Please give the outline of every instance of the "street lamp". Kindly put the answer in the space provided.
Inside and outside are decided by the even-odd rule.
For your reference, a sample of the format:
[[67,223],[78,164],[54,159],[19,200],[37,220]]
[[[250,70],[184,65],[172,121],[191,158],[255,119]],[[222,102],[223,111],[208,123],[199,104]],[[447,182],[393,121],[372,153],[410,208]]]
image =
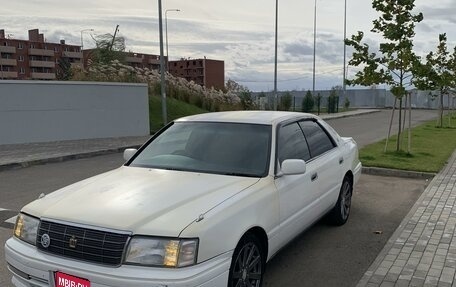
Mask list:
[[317,0],[315,0],[314,13],[314,38],[313,57],[313,94],[315,97],[315,76],[316,58],[316,29],[317,19],[316,21],[317,15]]
[[[274,70],[274,96],[273,94],[274,100],[273,98],[274,103],[273,104],[274,110],[277,110],[278,105],[277,101],[278,97],[277,92],[277,60],[278,40],[278,0],[276,0],[275,22],[275,51]],[[270,100],[269,103],[270,105]]]
[[346,66],[346,46],[345,42],[347,30],[347,0],[345,0],[344,15],[344,57],[343,62],[344,60],[343,67],[343,88],[344,104],[346,100],[346,79],[347,75]]
[[83,32],[92,31],[94,31],[94,29],[84,29],[80,31],[81,39],[81,53],[83,50]]
[[168,9],[166,10],[165,11],[165,22],[166,38],[166,51],[167,67],[167,71],[168,69],[169,56],[168,53],[168,36],[167,13],[171,11],[178,12],[182,11],[179,9]]
[[162,0],[158,0],[159,20],[159,32],[160,54],[160,63],[161,85],[161,93],[162,109],[163,125],[167,125],[167,116],[166,95],[166,90],[165,71],[165,67],[163,43],[163,39],[162,10]]

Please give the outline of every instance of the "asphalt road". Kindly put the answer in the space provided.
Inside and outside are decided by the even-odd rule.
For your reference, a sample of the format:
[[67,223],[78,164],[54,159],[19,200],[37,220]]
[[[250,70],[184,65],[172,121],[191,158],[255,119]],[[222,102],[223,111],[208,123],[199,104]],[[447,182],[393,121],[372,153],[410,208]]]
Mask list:
[[[355,191],[351,217],[348,223],[342,227],[328,226],[323,220],[301,235],[280,252],[268,265],[265,286],[354,286],[374,259],[424,189],[427,182],[420,180],[411,180],[377,177],[363,175]],[[59,188],[88,177],[120,166],[123,162],[121,154],[112,154],[97,157],[31,167],[27,168],[0,172],[0,258],[4,257],[2,245],[11,235],[11,224],[4,223],[5,220],[15,215],[22,206],[38,197],[42,193],[48,193]],[[361,146],[384,137],[388,124],[388,111],[368,115],[328,121],[343,136],[353,136]],[[4,260],[0,260],[0,287],[10,287],[10,276],[7,272]],[[415,111],[415,124],[435,116],[435,112],[423,111]]]

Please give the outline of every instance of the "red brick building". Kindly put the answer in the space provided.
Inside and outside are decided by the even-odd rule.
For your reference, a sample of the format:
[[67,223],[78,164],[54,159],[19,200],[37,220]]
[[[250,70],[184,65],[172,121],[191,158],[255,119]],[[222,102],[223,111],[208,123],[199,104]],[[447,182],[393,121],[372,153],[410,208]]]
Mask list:
[[43,34],[40,34],[38,29],[28,30],[29,40],[11,39],[5,36],[5,32],[2,28],[0,31],[0,79],[25,79],[52,80],[56,79],[56,67],[61,58],[67,58],[72,66],[82,66],[82,53],[79,45],[67,45],[63,39],[58,43],[52,43],[46,42]]
[[193,81],[198,84],[205,87],[209,88],[213,87],[216,89],[220,89],[224,88],[225,84],[224,73],[224,61],[216,60],[205,59],[183,59],[176,61],[169,61],[169,71],[173,76],[185,78],[188,81]]

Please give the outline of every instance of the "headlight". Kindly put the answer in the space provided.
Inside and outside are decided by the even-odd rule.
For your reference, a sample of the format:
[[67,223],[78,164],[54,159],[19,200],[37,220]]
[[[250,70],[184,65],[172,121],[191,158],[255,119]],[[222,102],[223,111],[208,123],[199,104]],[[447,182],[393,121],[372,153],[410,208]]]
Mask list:
[[22,213],[20,213],[17,217],[15,226],[14,231],[14,235],[18,238],[24,241],[33,245],[36,245],[36,241],[37,233],[40,222],[40,220]]
[[130,241],[125,263],[153,266],[174,267],[184,267],[196,264],[198,244],[198,239],[175,239],[159,238],[137,237],[133,237]]

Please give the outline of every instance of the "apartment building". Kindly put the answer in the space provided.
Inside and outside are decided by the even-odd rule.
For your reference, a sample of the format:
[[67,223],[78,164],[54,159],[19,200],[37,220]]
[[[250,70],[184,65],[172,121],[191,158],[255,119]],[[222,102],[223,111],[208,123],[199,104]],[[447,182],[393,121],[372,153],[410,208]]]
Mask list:
[[213,87],[216,89],[220,89],[224,88],[225,83],[224,72],[224,61],[218,60],[213,60],[204,58],[202,59],[183,59],[176,61],[169,61],[169,71],[173,76],[185,78],[188,81],[192,81],[202,86],[209,88]]
[[[125,61],[127,65],[134,67],[143,68],[147,68],[151,70],[160,70],[160,56],[158,55],[140,53],[128,52],[124,52],[125,56]],[[84,67],[87,68],[90,62],[90,60],[93,54],[95,49],[83,49],[84,61]],[[165,64],[167,60],[165,56]]]
[[28,40],[13,39],[5,36],[5,30],[0,29],[0,79],[19,79],[52,80],[56,79],[56,69],[60,59],[64,58],[68,59],[72,66],[82,66],[82,53],[79,45],[69,45],[65,43],[65,40],[61,40],[60,43],[50,43],[45,40],[44,34],[39,33],[38,29],[28,30]]

